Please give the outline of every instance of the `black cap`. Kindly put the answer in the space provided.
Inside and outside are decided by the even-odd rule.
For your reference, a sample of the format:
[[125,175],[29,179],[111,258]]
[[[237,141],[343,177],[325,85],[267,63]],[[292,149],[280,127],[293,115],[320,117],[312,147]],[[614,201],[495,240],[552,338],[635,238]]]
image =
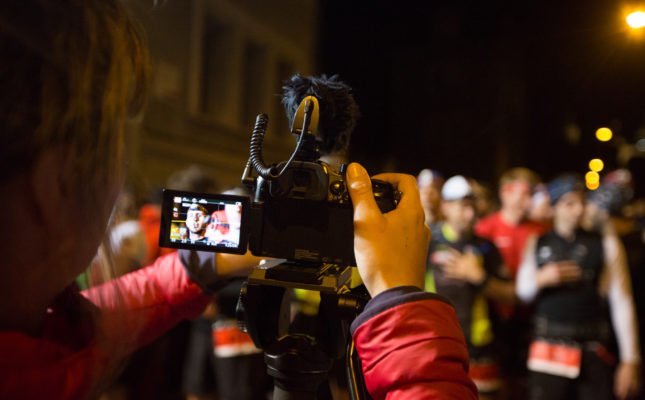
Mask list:
[[547,188],[551,201],[551,205],[555,205],[561,197],[567,193],[576,191],[583,192],[584,188],[583,182],[577,175],[573,174],[566,174],[548,183]]

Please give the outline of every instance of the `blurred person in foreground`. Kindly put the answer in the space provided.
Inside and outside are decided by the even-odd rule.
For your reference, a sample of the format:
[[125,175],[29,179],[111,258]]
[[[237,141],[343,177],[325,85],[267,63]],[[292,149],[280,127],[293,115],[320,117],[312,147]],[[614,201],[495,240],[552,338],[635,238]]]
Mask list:
[[[640,361],[636,319],[631,291],[630,278],[622,247],[615,235],[591,233],[581,229],[584,206],[583,182],[573,175],[566,175],[549,183],[548,189],[553,209],[553,230],[529,241],[518,276],[517,291],[520,300],[535,302],[536,311],[533,340],[530,347],[527,364],[530,371],[529,399],[610,399],[614,397],[625,399],[636,393],[640,385],[639,375]],[[618,360],[607,348],[611,341],[612,325],[618,345]]]
[[[239,256],[230,258],[223,254],[182,251],[162,257],[152,265],[79,293],[73,280],[91,263],[104,239],[110,216],[123,181],[125,165],[124,133],[126,120],[140,111],[147,86],[148,56],[137,27],[120,2],[107,0],[5,1],[0,6],[0,41],[4,50],[2,112],[3,143],[0,188],[8,213],[1,213],[3,266],[0,292],[0,398],[41,399],[76,399],[97,397],[118,369],[121,358],[185,318],[199,316],[215,291],[230,277],[247,273],[250,266]],[[359,273],[373,298],[351,327],[370,393],[375,398],[476,398],[476,389],[467,375],[468,356],[453,308],[439,296],[423,292],[425,259],[429,238],[414,177],[395,174],[379,175],[403,193],[397,209],[382,215],[373,197],[369,176],[361,166],[351,163],[346,174],[354,208],[355,250]],[[108,245],[99,251],[107,266]],[[407,367],[409,359],[415,359],[415,368]]]
[[[533,204],[532,198],[534,190],[540,179],[536,173],[526,168],[516,167],[503,173],[499,181],[499,195],[501,206],[500,210],[478,221],[475,227],[476,234],[493,242],[503,257],[506,269],[504,277],[514,282],[527,239],[531,236],[545,232],[548,228],[547,224],[531,221],[529,217]],[[525,358],[530,336],[530,322],[531,310],[524,308],[519,302],[513,305],[494,302],[494,329],[500,342],[506,344],[500,350],[500,361],[505,382],[501,395],[502,399],[525,398],[526,377]]]
[[426,289],[448,297],[454,304],[460,324],[468,345],[470,360],[469,374],[477,386],[481,399],[495,399],[501,383],[498,361],[496,354],[498,350],[491,324],[487,298],[493,298],[508,304],[515,303],[515,292],[513,283],[500,277],[504,269],[502,258],[493,243],[474,234],[473,229],[476,219],[476,201],[473,189],[469,181],[460,174],[448,179],[443,186],[441,193],[441,209],[445,219],[438,227],[431,239],[428,251]]

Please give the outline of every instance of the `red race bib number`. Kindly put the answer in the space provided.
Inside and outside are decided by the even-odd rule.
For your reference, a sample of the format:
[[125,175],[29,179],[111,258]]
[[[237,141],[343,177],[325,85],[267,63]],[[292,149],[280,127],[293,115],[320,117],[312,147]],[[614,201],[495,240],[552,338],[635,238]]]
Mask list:
[[582,356],[582,351],[581,347],[575,344],[571,344],[553,343],[542,340],[536,340],[530,345],[527,365],[528,369],[532,371],[574,379],[579,376]]
[[214,353],[217,358],[224,358],[259,353],[262,351],[255,346],[251,338],[248,334],[243,332],[238,329],[236,320],[219,320],[213,324],[213,328],[212,333],[213,337]]

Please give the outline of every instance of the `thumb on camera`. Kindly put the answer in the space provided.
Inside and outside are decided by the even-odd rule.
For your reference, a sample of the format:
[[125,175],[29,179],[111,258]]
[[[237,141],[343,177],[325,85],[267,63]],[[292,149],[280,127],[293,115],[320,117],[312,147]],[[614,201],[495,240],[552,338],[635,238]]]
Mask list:
[[348,190],[352,200],[354,211],[354,221],[360,221],[377,217],[382,214],[374,198],[371,181],[366,170],[359,163],[351,163],[348,168],[347,173]]

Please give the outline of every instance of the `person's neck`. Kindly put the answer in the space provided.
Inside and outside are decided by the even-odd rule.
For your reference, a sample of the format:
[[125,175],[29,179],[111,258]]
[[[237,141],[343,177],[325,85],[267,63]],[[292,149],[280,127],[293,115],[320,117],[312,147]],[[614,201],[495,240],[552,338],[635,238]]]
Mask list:
[[518,225],[522,222],[523,218],[522,215],[516,215],[518,214],[511,211],[512,210],[502,208],[501,210],[500,208],[500,215],[502,219],[506,224],[511,225],[513,226]]
[[573,227],[567,224],[558,223],[558,222],[554,220],[553,229],[557,235],[568,241],[571,241],[575,239],[576,228],[574,225]]

